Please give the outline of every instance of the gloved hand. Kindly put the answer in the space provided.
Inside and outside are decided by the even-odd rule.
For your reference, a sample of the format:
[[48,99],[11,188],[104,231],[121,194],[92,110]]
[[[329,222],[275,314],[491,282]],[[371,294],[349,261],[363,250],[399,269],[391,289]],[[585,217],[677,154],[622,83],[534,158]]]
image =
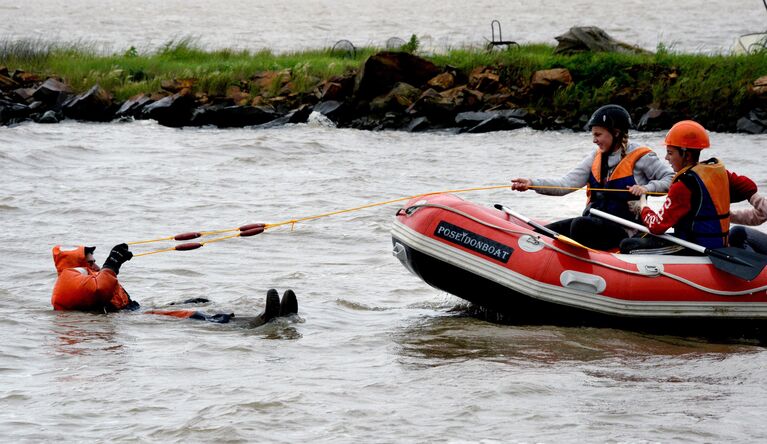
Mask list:
[[130,260],[133,256],[132,252],[130,252],[127,244],[123,243],[115,246],[112,249],[109,256],[103,264],[102,268],[108,268],[114,271],[116,275],[119,274],[120,266],[125,262]]
[[738,202],[750,199],[757,191],[757,185],[749,178],[745,176],[739,176],[733,173],[731,176],[730,187],[730,202]]

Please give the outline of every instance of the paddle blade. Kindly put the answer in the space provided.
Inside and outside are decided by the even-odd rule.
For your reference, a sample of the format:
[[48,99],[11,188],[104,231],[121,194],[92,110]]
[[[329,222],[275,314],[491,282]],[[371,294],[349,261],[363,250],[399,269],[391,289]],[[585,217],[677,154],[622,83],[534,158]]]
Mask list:
[[597,251],[576,241],[575,240],[563,235],[555,233],[555,239],[564,243],[580,248],[585,249],[592,252]]
[[745,280],[750,281],[757,277],[767,265],[767,256],[735,247],[727,247],[714,250],[707,250],[712,263],[716,268]]

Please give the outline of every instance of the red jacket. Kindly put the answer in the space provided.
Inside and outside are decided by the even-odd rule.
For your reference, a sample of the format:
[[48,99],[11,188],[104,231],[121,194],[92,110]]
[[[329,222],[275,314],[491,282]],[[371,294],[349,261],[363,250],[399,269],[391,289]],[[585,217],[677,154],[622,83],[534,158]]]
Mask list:
[[124,308],[131,302],[128,295],[119,283],[113,270],[109,269],[98,270],[86,263],[85,248],[81,246],[68,248],[59,246],[55,246],[52,251],[54,263],[59,274],[53,289],[51,302],[55,310],[105,311],[116,311]]
[[[662,234],[679,222],[685,216],[691,211],[691,204],[692,192],[682,181],[675,181],[671,186],[668,192],[667,198],[662,207],[657,213],[649,207],[642,208],[641,218],[645,226],[654,234]],[[745,198],[740,191],[742,185],[751,180],[746,177],[738,175],[727,170],[729,184],[730,198],[730,202],[736,202],[744,200]]]

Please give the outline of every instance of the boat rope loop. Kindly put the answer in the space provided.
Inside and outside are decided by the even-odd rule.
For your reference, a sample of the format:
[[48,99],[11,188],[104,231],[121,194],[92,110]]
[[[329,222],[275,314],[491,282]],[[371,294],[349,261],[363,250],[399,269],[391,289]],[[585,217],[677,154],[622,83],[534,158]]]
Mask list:
[[482,220],[458,209],[440,204],[425,203],[411,206],[400,211],[410,214],[420,208],[436,208],[451,212],[473,221],[487,227],[511,234],[532,236],[539,240],[546,247],[566,256],[594,265],[637,276],[652,278],[659,276],[664,276],[705,292],[721,296],[741,296],[755,293],[767,290],[767,285],[739,291],[728,291],[713,289],[694,282],[675,274],[664,271],[662,271],[655,275],[649,275],[640,271],[630,270],[592,259],[573,254],[550,243],[543,241],[541,235],[502,227]]

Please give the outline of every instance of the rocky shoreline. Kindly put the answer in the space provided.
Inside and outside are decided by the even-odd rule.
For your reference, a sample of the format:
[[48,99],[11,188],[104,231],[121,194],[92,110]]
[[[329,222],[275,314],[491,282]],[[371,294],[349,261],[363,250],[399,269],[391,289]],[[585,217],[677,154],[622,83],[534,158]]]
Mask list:
[[[195,90],[196,79],[163,80],[161,91],[139,94],[123,102],[115,101],[109,92],[96,85],[78,95],[59,77],[44,78],[32,73],[0,67],[0,125],[12,125],[24,122],[57,123],[65,119],[93,122],[126,121],[137,119],[153,119],[162,125],[173,127],[267,127],[306,122],[312,112],[322,114],[340,127],[370,130],[400,130],[413,132],[442,129],[473,133],[515,129],[527,126],[537,129],[563,129],[582,130],[589,116],[584,112],[560,112],[554,104],[557,92],[574,84],[573,74],[566,68],[538,70],[528,79],[512,78],[506,66],[479,66],[467,72],[449,66],[439,67],[430,61],[407,52],[380,52],[369,57],[360,68],[345,75],[320,81],[307,92],[295,92],[299,89],[291,83],[291,70],[258,72],[238,85],[230,85],[224,95],[212,95]],[[755,80],[748,88],[748,109],[736,110],[740,115],[721,120],[734,123],[700,122],[712,130],[730,132],[767,133],[767,88],[767,76]],[[682,111],[663,109],[643,99],[641,93],[630,97],[617,90],[612,101],[625,106],[633,116],[636,129],[649,131],[667,129],[677,120],[693,117]],[[251,94],[247,86],[255,83],[262,86],[257,94]],[[676,74],[672,71],[658,74],[672,80]]]

